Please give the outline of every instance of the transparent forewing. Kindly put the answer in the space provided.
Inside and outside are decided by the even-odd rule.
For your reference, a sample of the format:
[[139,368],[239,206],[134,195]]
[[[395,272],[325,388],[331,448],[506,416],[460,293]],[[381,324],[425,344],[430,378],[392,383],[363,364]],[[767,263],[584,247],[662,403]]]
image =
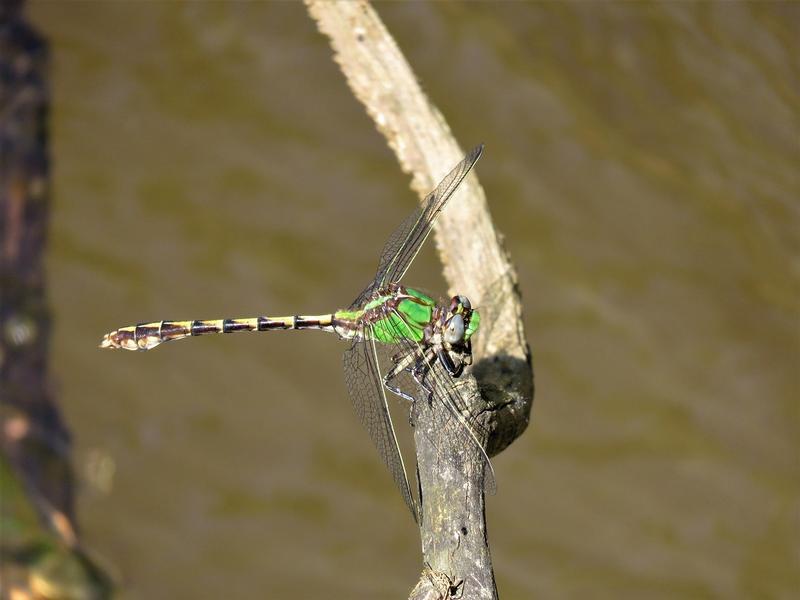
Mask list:
[[343,357],[345,381],[357,415],[368,432],[382,459],[389,470],[414,519],[418,522],[418,511],[411,493],[405,468],[398,444],[388,407],[379,367],[375,346],[372,340],[354,341]]
[[[469,409],[476,403],[466,395],[469,388],[453,378],[437,359],[426,374],[427,385],[433,390],[433,402],[444,406],[446,410],[438,412],[436,419],[437,430],[442,434],[453,435],[457,442],[457,447],[467,450],[473,448],[479,450],[479,466],[482,470],[484,488],[487,493],[492,494],[496,493],[496,484],[493,467],[481,441],[485,436],[481,426],[476,419],[471,416]],[[466,466],[466,462],[462,462],[457,466],[463,470]]]
[[[441,364],[437,358],[427,368],[419,369],[424,375],[417,384],[414,396],[417,401],[429,401],[426,388],[430,390],[432,402],[445,408],[434,411],[435,418],[434,429],[441,436],[447,435],[454,436],[457,447],[467,450],[476,449],[479,453],[479,460],[483,473],[484,488],[487,493],[494,494],[496,490],[496,485],[493,468],[481,441],[485,436],[478,421],[471,416],[470,409],[479,399],[466,396],[468,388],[452,377]],[[416,342],[406,339],[393,347],[398,355],[414,355],[418,364],[425,363],[425,349]],[[466,461],[456,465],[461,471],[466,467]],[[435,446],[439,447],[438,440],[434,440]],[[442,454],[439,459],[446,459]]]
[[382,250],[376,275],[372,282],[359,296],[351,306],[355,307],[361,306],[371,297],[374,292],[390,283],[400,281],[429,234],[438,215],[480,156],[484,145],[479,145],[471,150],[465,157],[438,185],[425,199],[423,203],[392,233]]

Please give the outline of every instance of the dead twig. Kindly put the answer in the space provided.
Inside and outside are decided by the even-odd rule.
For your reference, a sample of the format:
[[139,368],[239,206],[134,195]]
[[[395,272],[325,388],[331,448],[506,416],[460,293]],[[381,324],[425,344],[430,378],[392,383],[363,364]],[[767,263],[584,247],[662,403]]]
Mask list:
[[[521,303],[514,270],[489,214],[485,194],[474,174],[469,175],[458,192],[458,210],[444,210],[435,229],[436,242],[451,293],[465,293],[489,317],[473,344],[476,360],[471,377],[463,377],[464,396],[480,399],[467,408],[485,430],[488,453],[492,456],[506,447],[527,428],[533,396],[533,373],[521,316]],[[307,9],[322,33],[329,38],[335,57],[354,95],[363,105],[395,153],[403,170],[412,174],[412,187],[422,198],[464,155],[440,112],[425,95],[400,50],[372,7],[366,2],[306,0]],[[458,440],[437,427],[436,405],[419,409],[415,437],[422,502],[422,550],[426,568],[411,596],[416,599],[447,598],[459,593],[466,598],[497,598],[486,532],[481,461],[479,453],[459,447],[447,447],[448,440]],[[442,455],[455,457],[444,462],[462,467],[442,475]],[[461,583],[442,587],[442,577],[432,578],[430,573],[446,574],[447,581]]]

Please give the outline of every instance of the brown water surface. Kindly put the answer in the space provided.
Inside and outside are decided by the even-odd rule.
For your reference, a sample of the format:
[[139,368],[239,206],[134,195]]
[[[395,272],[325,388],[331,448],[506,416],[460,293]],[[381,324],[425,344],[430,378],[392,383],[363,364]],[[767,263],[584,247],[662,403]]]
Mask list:
[[[800,390],[798,375],[800,140],[799,5],[787,3],[575,3],[379,4],[378,10],[465,148],[483,140],[487,150],[477,170],[520,276],[538,383],[532,426],[495,461],[499,493],[488,501],[489,530],[501,598],[787,598],[798,590]],[[371,276],[384,238],[415,204],[406,179],[339,74],[328,48],[299,3],[37,2],[30,3],[31,18],[52,41],[54,68],[53,150],[55,207],[48,265],[57,325],[52,357],[64,406],[76,439],[82,521],[89,544],[118,571],[125,598],[403,598],[420,570],[419,542],[412,520],[350,407],[340,374],[340,342],[312,331],[196,339],[140,354],[102,352],[95,347],[103,332],[135,321],[327,311],[347,305]],[[444,292],[431,249],[420,256],[406,280]]]

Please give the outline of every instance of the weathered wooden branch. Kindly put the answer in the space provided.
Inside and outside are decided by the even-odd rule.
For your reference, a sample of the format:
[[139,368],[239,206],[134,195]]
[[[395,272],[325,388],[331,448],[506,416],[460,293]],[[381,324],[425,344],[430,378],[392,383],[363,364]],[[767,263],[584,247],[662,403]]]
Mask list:
[[[477,399],[468,409],[487,432],[486,446],[490,455],[498,454],[527,428],[533,396],[533,372],[521,317],[521,304],[515,272],[489,214],[485,196],[473,171],[439,220],[435,231],[437,246],[451,293],[465,293],[483,312],[482,329],[474,341],[475,364],[469,376],[461,377],[466,397]],[[354,95],[364,105],[406,172],[412,173],[412,187],[422,199],[464,155],[441,114],[423,92],[404,56],[368,2],[305,0],[309,13],[330,41],[335,57]],[[448,598],[497,598],[485,524],[482,463],[478,449],[465,448],[462,440],[446,430],[456,422],[442,417],[440,406],[417,402],[415,437],[422,506],[421,538],[425,568],[411,596],[414,600]],[[487,158],[491,161],[491,148],[487,148]]]

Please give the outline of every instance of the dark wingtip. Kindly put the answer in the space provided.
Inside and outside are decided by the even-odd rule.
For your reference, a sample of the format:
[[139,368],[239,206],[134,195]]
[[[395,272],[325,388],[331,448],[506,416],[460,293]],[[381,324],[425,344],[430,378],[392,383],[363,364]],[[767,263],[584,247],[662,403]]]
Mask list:
[[471,169],[480,158],[483,152],[485,144],[481,143],[471,149],[467,154],[463,162],[468,165],[467,171]]

